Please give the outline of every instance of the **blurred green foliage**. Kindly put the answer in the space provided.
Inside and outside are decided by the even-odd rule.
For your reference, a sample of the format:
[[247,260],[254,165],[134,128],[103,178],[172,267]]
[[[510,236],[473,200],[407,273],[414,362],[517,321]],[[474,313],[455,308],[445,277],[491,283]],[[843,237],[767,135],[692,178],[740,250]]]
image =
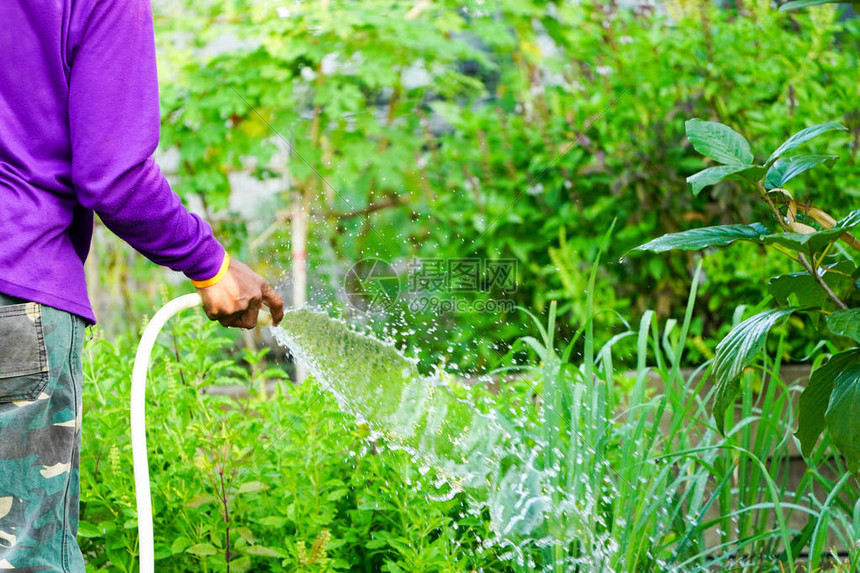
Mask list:
[[[834,213],[845,212],[858,195],[860,135],[860,24],[855,20],[839,21],[834,5],[785,14],[770,9],[767,1],[744,2],[742,8],[719,8],[697,0],[670,2],[663,9],[623,8],[613,3],[502,0],[493,2],[332,1],[278,4],[247,0],[210,0],[157,5],[163,105],[163,146],[178,157],[175,189],[186,198],[196,197],[233,253],[255,260],[270,275],[289,268],[289,213],[297,207],[310,211],[309,264],[317,290],[310,300],[337,299],[343,270],[361,258],[464,257],[515,258],[519,261],[516,303],[541,312],[551,298],[559,301],[559,330],[569,335],[584,321],[584,273],[596,253],[598,238],[616,217],[618,233],[597,285],[601,304],[630,317],[652,307],[666,317],[682,305],[697,255],[620,260],[622,253],[656,235],[704,225],[757,220],[766,207],[742,195],[738,183],[724,182],[695,198],[686,192],[685,178],[708,164],[684,139],[684,118],[699,117],[737,125],[758,150],[772,148],[789,134],[815,122],[838,121],[850,129],[845,135],[812,144],[809,153],[836,153],[842,158],[832,170],[798,178],[796,187],[809,190],[807,198]],[[692,349],[691,360],[707,357],[716,335],[725,333],[736,303],[762,299],[764,278],[788,270],[754,246],[731,254],[705,252],[702,313],[694,327],[701,344]],[[488,313],[436,315],[410,313],[404,320],[413,325],[440,324],[454,343],[470,346],[452,358],[466,365],[494,363],[493,342],[514,340],[523,327],[507,315]],[[280,189],[253,224],[230,209],[247,192],[233,175],[247,173]],[[448,342],[419,332],[400,337],[435,354],[444,354]],[[806,353],[802,335],[792,349],[796,357]]]

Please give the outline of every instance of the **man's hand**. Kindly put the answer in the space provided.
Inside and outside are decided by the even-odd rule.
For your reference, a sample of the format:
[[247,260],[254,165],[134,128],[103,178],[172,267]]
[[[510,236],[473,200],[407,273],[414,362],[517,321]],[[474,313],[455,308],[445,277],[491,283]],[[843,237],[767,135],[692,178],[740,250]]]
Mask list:
[[268,307],[272,317],[273,324],[277,325],[283,317],[283,299],[265,280],[240,261],[231,258],[228,271],[216,285],[197,289],[203,301],[205,312],[210,319],[217,320],[222,326],[250,329],[256,327],[258,314],[263,303]]

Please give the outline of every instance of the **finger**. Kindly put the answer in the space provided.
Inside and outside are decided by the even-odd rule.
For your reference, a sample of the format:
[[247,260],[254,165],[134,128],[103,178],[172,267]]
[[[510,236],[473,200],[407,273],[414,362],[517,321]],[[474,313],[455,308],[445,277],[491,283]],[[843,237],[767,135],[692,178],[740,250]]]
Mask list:
[[262,296],[263,302],[269,309],[272,319],[273,324],[277,326],[283,318],[284,312],[283,308],[284,304],[282,297],[267,283],[264,283],[262,290]]
[[204,312],[209,320],[215,321],[220,319],[221,317],[219,312],[213,308],[213,306],[210,301],[204,299],[204,303],[203,308]]
[[[235,314],[226,310],[220,300],[215,300],[208,296],[203,296],[203,310],[209,320],[221,322],[223,320],[231,318]],[[198,289],[198,292],[202,292],[203,289]]]
[[235,319],[231,325],[231,326],[235,328],[252,329],[257,325],[259,309],[262,307],[261,296],[248,299],[246,308],[234,314]]
[[252,329],[256,326],[259,308],[249,308],[248,310],[242,313],[239,317],[232,325],[235,328]]
[[208,318],[213,321],[217,321],[223,324],[223,321],[228,321],[234,318],[235,314],[222,310],[206,312]]

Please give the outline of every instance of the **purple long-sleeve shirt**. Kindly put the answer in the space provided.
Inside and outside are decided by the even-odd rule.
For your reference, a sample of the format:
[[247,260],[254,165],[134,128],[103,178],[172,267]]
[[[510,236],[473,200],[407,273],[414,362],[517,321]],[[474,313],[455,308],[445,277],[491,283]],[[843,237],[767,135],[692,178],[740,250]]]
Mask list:
[[224,257],[224,248],[215,240],[210,227],[196,215],[187,212],[151,157],[158,143],[160,123],[152,14],[149,0],[0,0],[0,293],[49,305],[81,316],[90,321],[95,320],[86,292],[84,262],[90,246],[94,211],[111,230],[152,261],[185,273],[191,279],[204,280],[216,275]]

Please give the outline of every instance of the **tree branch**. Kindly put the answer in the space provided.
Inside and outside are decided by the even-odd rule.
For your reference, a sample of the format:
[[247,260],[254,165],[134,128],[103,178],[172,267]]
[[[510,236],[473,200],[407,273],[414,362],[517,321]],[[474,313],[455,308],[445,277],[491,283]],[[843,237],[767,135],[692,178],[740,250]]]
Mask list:
[[397,196],[381,201],[370,204],[360,209],[349,211],[345,211],[329,210],[323,213],[324,217],[329,218],[342,219],[362,217],[381,210],[402,205],[408,202],[411,198],[410,193],[405,195]]
[[[818,273],[815,267],[810,263],[805,254],[798,251],[798,259],[803,267],[814,279],[826,294],[837,307],[843,310],[847,310],[849,308],[832,290]],[[757,189],[773,213],[784,232],[791,232],[782,215],[762,183],[759,180],[756,184]]]

